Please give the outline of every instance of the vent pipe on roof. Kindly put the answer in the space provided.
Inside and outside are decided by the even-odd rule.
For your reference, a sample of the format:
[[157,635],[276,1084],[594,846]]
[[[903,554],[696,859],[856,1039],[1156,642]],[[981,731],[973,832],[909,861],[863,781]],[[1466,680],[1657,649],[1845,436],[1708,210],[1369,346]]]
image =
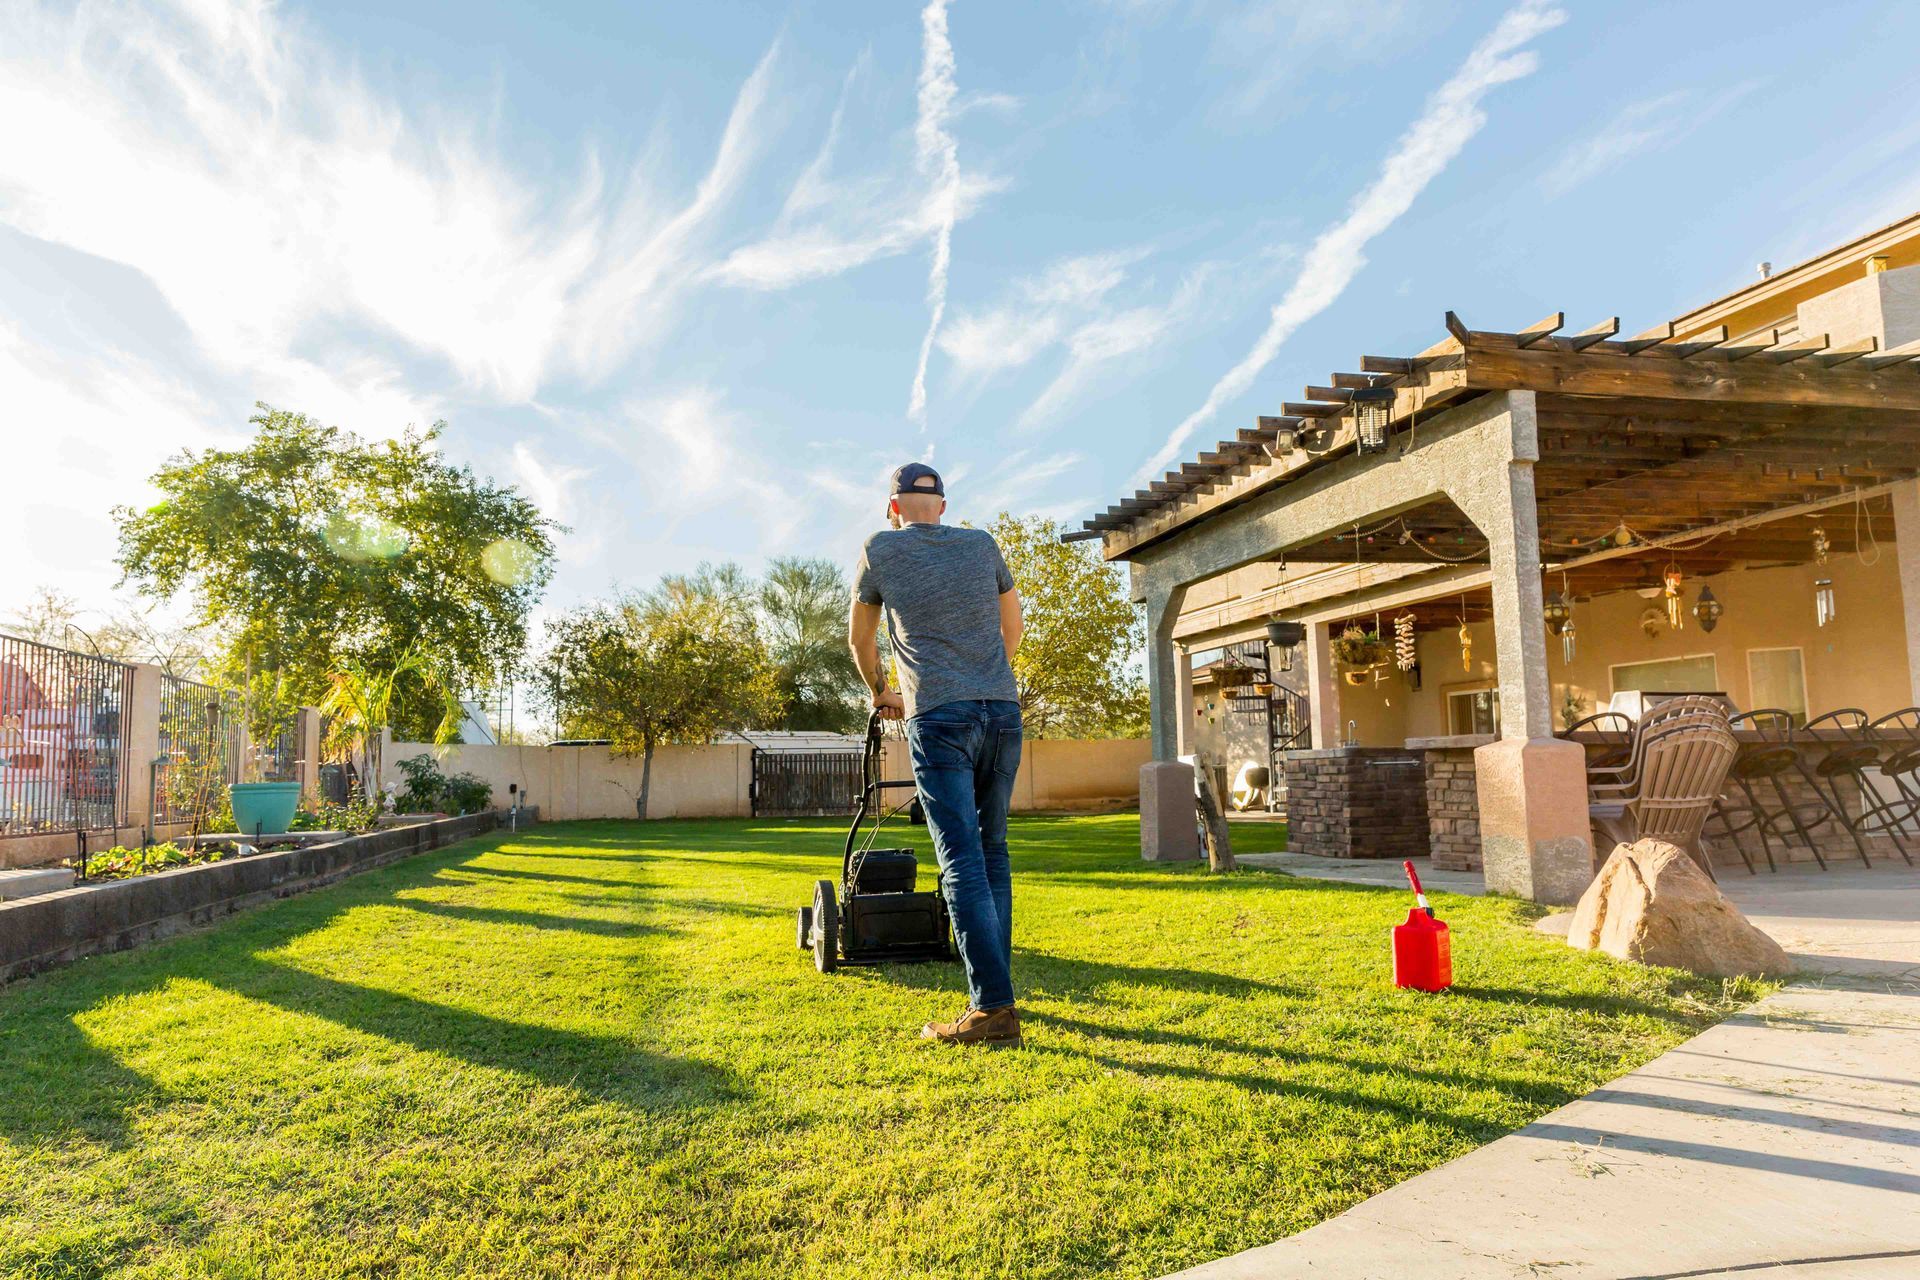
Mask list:
[[1757,271],[1762,279],[1770,279],[1772,272],[1772,263],[1769,261],[1763,261],[1757,264]]

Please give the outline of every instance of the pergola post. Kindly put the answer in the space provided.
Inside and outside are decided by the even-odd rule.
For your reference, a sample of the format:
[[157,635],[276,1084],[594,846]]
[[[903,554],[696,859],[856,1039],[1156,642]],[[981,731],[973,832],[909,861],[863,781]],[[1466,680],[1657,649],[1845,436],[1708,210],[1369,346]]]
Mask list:
[[1173,641],[1173,629],[1178,620],[1186,592],[1185,586],[1168,583],[1160,574],[1146,573],[1146,629],[1152,753],[1154,760],[1168,761],[1179,755],[1186,730],[1185,720],[1192,715],[1191,667]]
[[1915,705],[1920,705],[1920,479],[1909,479],[1894,490],[1892,496],[1898,569],[1904,613],[1906,649],[1910,681],[1910,694]]
[[1309,699],[1311,744],[1314,749],[1329,749],[1339,746],[1343,740],[1340,725],[1339,685],[1332,656],[1330,626],[1324,622],[1309,621],[1303,645],[1306,652],[1306,692]]
[[1457,477],[1447,486],[1456,503],[1488,539],[1501,714],[1501,739],[1474,751],[1485,881],[1489,889],[1555,905],[1576,902],[1592,877],[1593,847],[1588,819],[1584,749],[1552,736],[1550,671],[1547,663],[1533,466],[1539,457],[1534,393],[1506,391],[1504,423],[1485,435],[1487,455],[1473,475]]

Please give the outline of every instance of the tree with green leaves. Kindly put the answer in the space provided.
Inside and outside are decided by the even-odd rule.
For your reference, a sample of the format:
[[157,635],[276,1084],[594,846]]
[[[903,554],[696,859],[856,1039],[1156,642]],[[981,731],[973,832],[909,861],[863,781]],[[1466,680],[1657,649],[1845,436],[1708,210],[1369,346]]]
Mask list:
[[577,608],[549,623],[538,681],[564,737],[606,738],[617,755],[642,757],[641,785],[635,804],[639,818],[647,817],[653,756],[660,743],[709,743],[727,730],[761,727],[777,720],[782,710],[776,673],[750,618],[713,594],[682,589],[683,583],[671,581],[655,593]]
[[789,557],[770,560],[758,593],[758,607],[786,706],[785,727],[792,730],[824,730],[848,733],[860,729],[866,718],[865,689],[846,642],[849,585],[839,565],[822,558]]
[[1021,596],[1025,623],[1024,637],[1013,664],[1026,731],[1030,737],[1118,737],[1144,734],[1147,720],[1147,694],[1144,678],[1132,665],[1144,642],[1144,623],[1119,571],[1101,559],[1093,543],[1062,543],[1064,527],[1041,517],[1019,518],[1002,512],[988,527],[998,543]]
[[488,684],[521,659],[526,643],[526,616],[552,574],[554,524],[522,494],[446,462],[437,444],[445,424],[376,442],[261,404],[254,438],[241,449],[182,452],[152,477],[163,498],[146,509],[118,508],[119,566],[145,595],[163,600],[186,595],[220,645],[214,662],[225,683],[240,684],[248,671],[275,673],[295,700],[312,704],[325,696],[331,675],[351,664],[364,671],[401,671],[390,720],[397,733],[424,738],[441,716],[442,698],[425,673],[460,689]]

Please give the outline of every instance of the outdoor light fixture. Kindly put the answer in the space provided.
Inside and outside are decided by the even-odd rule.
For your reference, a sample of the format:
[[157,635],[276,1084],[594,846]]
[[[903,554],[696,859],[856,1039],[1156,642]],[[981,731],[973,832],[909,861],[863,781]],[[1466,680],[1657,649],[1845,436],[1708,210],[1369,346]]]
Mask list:
[[1367,455],[1386,451],[1395,396],[1390,388],[1377,386],[1355,390],[1352,395],[1358,451]]
[[1546,598],[1543,611],[1545,623],[1550,633],[1557,637],[1562,636],[1571,622],[1572,611],[1571,606],[1563,592],[1555,591]]
[[1286,458],[1299,448],[1299,433],[1294,427],[1284,426],[1278,429],[1275,439],[1264,446],[1269,457],[1279,461]]
[[1713,595],[1710,586],[1703,586],[1692,611],[1704,632],[1711,633],[1715,628],[1724,610],[1722,603]]
[[1836,600],[1831,579],[1820,578],[1815,580],[1815,600],[1817,625],[1823,628],[1836,618]]

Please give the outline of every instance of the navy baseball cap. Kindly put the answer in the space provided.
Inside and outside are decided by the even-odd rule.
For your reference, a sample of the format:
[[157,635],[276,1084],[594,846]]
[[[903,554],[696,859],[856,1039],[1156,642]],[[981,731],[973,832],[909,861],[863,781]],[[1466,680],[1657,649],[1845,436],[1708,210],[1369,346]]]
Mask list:
[[944,487],[940,476],[931,466],[917,462],[912,462],[895,469],[892,478],[891,496],[913,493],[929,494],[944,497]]

